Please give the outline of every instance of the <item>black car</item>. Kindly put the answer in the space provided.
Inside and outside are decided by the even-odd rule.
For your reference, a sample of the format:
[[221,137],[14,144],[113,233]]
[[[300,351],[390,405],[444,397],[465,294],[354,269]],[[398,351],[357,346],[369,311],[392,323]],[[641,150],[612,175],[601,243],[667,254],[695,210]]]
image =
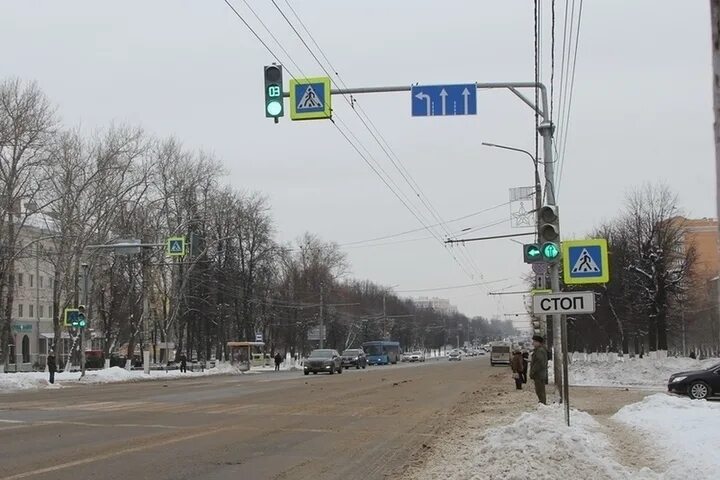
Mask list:
[[316,374],[319,372],[326,372],[330,374],[338,373],[342,373],[342,363],[340,355],[336,350],[328,349],[318,349],[312,351],[308,358],[304,361],[304,374],[307,375],[310,373]]
[[342,352],[342,366],[345,368],[355,367],[357,369],[361,368],[365,369],[367,365],[367,359],[365,353],[362,349],[349,349]]
[[668,381],[668,391],[672,393],[678,393],[687,395],[694,399],[705,399],[712,396],[716,396],[720,395],[720,363],[704,370],[690,371],[673,374]]

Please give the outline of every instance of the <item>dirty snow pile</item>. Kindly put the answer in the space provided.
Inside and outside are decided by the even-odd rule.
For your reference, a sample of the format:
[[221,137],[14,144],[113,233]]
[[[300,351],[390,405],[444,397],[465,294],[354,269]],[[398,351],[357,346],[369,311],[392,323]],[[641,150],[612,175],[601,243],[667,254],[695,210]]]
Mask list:
[[517,480],[532,478],[536,480],[577,479],[591,478],[595,479],[624,480],[635,479],[642,480],[657,479],[656,475],[648,469],[632,471],[616,461],[608,437],[604,434],[600,425],[591,415],[575,410],[571,412],[571,428],[565,427],[564,412],[561,405],[538,405],[534,411],[523,413],[511,424],[489,429],[484,432],[471,430],[466,434],[453,436],[453,441],[440,449],[416,478],[421,480],[442,478],[452,480],[484,480],[488,479]]
[[720,471],[720,409],[720,403],[694,400],[662,394],[654,394],[637,403],[623,407],[612,418],[617,421],[633,427],[644,433],[643,438],[653,443],[653,447],[662,451],[669,464],[663,478],[714,478]]
[[616,359],[613,357],[594,360],[577,359],[575,355],[569,368],[571,385],[597,386],[635,386],[662,387],[666,386],[670,375],[678,372],[704,369],[720,362],[720,359],[695,360],[688,358],[676,358],[672,357],[653,359],[648,357],[640,358],[626,358],[620,357]]
[[4,393],[12,391],[48,388],[60,388],[65,384],[98,384],[155,380],[162,380],[176,378],[184,378],[233,373],[237,373],[237,369],[229,364],[220,362],[215,368],[208,369],[203,372],[192,372],[182,373],[178,370],[151,370],[149,375],[140,370],[128,370],[118,367],[112,367],[108,369],[87,371],[85,377],[80,379],[80,372],[64,372],[55,374],[55,385],[49,383],[49,373],[42,372],[0,373],[0,392]]

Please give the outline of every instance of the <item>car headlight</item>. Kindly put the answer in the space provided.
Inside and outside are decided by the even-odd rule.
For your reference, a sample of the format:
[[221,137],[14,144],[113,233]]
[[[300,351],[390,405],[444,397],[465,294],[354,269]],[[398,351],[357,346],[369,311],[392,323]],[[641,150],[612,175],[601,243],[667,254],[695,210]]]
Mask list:
[[682,381],[686,379],[688,377],[686,376],[678,376],[680,377],[676,377],[671,380],[671,383],[677,383]]

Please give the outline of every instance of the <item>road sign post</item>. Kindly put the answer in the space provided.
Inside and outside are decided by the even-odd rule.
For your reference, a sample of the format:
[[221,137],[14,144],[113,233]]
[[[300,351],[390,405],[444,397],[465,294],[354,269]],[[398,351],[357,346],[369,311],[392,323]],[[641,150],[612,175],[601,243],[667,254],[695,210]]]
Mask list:
[[413,117],[438,116],[473,115],[477,114],[477,97],[475,84],[459,84],[455,85],[419,85],[411,87],[411,112]]
[[545,315],[550,314],[590,314],[595,312],[595,297],[594,292],[589,291],[585,292],[567,292],[561,293],[539,294],[533,295],[533,313]]
[[331,104],[331,82],[329,77],[317,77],[315,78],[294,79],[290,81],[290,104],[291,120],[327,119],[331,118],[332,113]]
[[185,256],[186,252],[186,240],[184,236],[180,236],[176,237],[171,237],[167,239],[166,244],[166,252],[168,256],[175,257],[180,257]]
[[589,239],[587,240],[578,240],[566,241],[562,243],[564,263],[563,270],[563,276],[565,284],[571,285],[576,284],[582,284],[605,283],[609,282],[609,269],[607,239]]

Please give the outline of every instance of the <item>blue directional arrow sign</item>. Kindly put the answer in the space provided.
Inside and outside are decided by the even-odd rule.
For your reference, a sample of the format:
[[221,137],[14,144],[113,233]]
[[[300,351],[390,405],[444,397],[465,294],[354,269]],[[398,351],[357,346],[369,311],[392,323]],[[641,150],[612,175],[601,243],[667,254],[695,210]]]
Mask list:
[[477,88],[475,84],[457,84],[453,85],[426,85],[412,86],[411,93],[412,116],[443,116],[466,115],[477,115]]

